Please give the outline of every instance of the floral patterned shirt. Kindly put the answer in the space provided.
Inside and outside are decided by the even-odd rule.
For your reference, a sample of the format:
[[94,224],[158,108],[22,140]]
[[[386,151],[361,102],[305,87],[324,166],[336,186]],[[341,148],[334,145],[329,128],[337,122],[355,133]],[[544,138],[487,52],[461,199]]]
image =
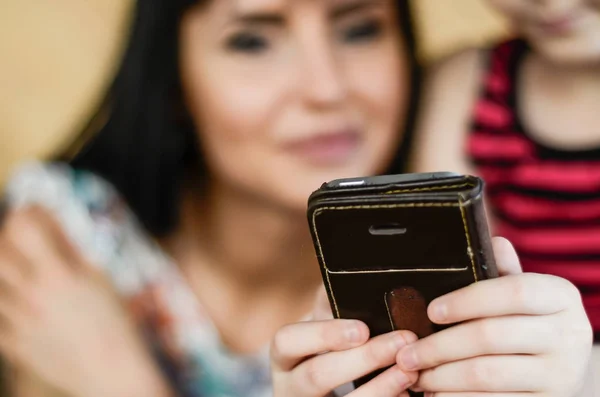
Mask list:
[[61,224],[67,234],[89,260],[106,271],[130,308],[132,315],[137,319],[162,370],[180,396],[191,397],[266,397],[272,395],[267,345],[259,354],[244,356],[232,353],[223,344],[215,327],[174,263],[145,231],[113,187],[100,178],[90,173],[72,169],[66,164],[32,162],[19,168],[7,185],[6,196],[8,207],[14,209],[31,205],[39,205],[51,211]]

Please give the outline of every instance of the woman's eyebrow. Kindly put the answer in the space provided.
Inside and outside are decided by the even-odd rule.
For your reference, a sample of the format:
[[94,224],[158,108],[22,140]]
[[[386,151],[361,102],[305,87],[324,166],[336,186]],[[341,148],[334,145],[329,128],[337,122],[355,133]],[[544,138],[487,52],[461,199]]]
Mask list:
[[343,2],[332,7],[330,14],[331,18],[336,19],[341,18],[350,14],[367,9],[381,6],[384,2],[384,0],[355,0],[353,1]]
[[[285,24],[285,17],[281,12],[273,11],[268,11],[236,10],[230,18],[230,22],[254,25],[272,25],[281,26]],[[362,10],[381,6],[384,2],[384,0],[354,0],[338,4],[333,6],[329,14],[332,19],[337,19]]]
[[285,19],[283,15],[279,13],[273,12],[263,12],[257,11],[255,12],[243,12],[235,13],[232,17],[232,21],[237,23],[257,25],[284,25]]
[[238,24],[263,25],[275,25],[279,26],[285,24],[285,19],[283,7],[281,0],[265,0],[247,1],[239,0],[233,2],[229,21]]

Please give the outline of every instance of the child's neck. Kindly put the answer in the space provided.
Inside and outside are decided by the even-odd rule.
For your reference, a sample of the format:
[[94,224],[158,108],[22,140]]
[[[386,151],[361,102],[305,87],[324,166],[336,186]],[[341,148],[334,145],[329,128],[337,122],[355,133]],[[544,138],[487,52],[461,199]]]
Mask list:
[[531,53],[529,57],[529,62],[532,63],[535,68],[554,79],[559,79],[572,86],[593,84],[597,85],[600,84],[600,61],[594,63],[578,64],[558,63],[541,56],[535,53]]
[[533,53],[526,58],[520,72],[519,101],[520,113],[526,128],[533,138],[546,145],[565,150],[576,150],[600,148],[600,64],[586,67],[564,66],[554,64]]

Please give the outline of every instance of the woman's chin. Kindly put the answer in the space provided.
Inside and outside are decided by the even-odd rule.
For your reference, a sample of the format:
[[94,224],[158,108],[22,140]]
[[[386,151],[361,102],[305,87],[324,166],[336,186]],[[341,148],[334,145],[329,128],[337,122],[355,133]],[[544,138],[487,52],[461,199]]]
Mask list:
[[292,211],[306,213],[309,198],[311,194],[321,188],[323,184],[331,181],[337,179],[366,176],[374,173],[359,169],[347,169],[320,173],[318,176],[313,175],[303,177],[297,174],[295,177],[288,178],[285,186],[281,186],[274,189],[275,193],[279,196],[279,202]]
[[254,174],[261,176],[260,181],[255,179],[253,183],[247,183],[246,187],[251,189],[262,197],[263,201],[287,211],[306,213],[309,196],[324,184],[337,179],[359,177],[363,177],[380,173],[389,162],[389,158],[385,154],[376,158],[372,156],[358,156],[351,161],[324,166],[290,161],[274,163]]

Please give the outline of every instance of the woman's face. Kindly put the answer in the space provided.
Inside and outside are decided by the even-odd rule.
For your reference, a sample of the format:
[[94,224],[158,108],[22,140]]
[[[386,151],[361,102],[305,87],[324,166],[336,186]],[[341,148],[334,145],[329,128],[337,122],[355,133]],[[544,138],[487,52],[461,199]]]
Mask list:
[[518,29],[537,51],[555,63],[583,65],[596,64],[600,63],[600,0],[489,0],[493,6],[510,18]]
[[409,93],[408,65],[393,0],[213,0],[188,10],[181,24],[181,65],[185,99],[197,127],[203,153],[212,179],[237,191],[287,209],[304,210],[309,194],[324,182],[336,178],[372,175],[384,171],[397,151]]

